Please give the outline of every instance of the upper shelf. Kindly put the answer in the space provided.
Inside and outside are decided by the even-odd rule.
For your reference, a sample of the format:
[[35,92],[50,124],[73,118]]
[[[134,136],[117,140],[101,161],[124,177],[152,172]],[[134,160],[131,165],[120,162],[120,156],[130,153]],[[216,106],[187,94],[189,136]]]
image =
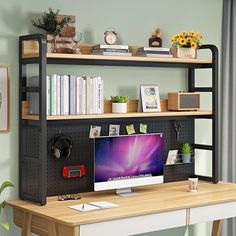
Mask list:
[[[44,36],[40,35],[29,35],[27,36],[21,36],[22,43],[21,56],[21,62],[24,64],[37,63],[41,60],[40,55],[44,58],[46,57],[46,63],[51,64],[60,64],[83,65],[99,65],[122,66],[134,66],[157,67],[169,67],[192,68],[213,68],[213,63],[212,59],[191,59],[169,58],[155,58],[136,56],[107,56],[103,55],[81,54],[73,54],[51,53],[46,53],[46,47],[47,45]],[[212,49],[213,45],[203,45],[202,48],[205,49]],[[137,47],[131,45],[131,51],[137,50]],[[95,45],[82,45],[79,47],[91,47]],[[39,48],[41,48],[41,53],[39,52]]]
[[[100,65],[123,66],[133,66],[162,67],[183,67],[206,68],[212,68],[212,60],[206,59],[190,59],[168,58],[151,58],[147,57],[129,56],[131,57],[123,56],[107,56],[103,55],[81,54],[72,54],[50,53],[46,54],[48,64],[64,64],[95,65]],[[35,54],[27,54],[23,55],[23,58],[22,62],[27,64],[30,63],[37,63],[39,56],[36,52]]]

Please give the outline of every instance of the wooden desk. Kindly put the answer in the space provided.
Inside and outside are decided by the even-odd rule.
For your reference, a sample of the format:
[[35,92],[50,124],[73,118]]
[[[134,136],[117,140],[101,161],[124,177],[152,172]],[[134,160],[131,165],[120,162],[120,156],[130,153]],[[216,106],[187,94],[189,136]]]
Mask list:
[[[135,191],[140,194],[130,197],[121,197],[117,196],[111,191],[81,194],[82,200],[74,200],[58,202],[56,197],[49,197],[47,206],[41,206],[25,201],[19,200],[9,201],[7,204],[13,207],[14,223],[22,229],[22,236],[29,236],[33,232],[42,236],[93,236],[97,235],[110,236],[124,236],[189,225],[207,221],[214,221],[212,235],[216,236],[220,235],[220,220],[236,216],[236,184],[221,182],[217,184],[213,184],[208,182],[199,182],[199,191],[196,193],[191,193],[187,191],[188,185],[186,181],[152,186],[135,188]],[[68,206],[90,202],[92,201],[107,201],[121,205],[117,208],[85,212],[81,212],[68,208]]]

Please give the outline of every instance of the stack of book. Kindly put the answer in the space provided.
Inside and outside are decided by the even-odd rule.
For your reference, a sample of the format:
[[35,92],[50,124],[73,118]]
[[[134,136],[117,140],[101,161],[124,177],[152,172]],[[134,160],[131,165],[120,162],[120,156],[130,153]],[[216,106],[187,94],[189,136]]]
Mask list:
[[100,44],[95,46],[92,51],[92,54],[99,55],[109,55],[126,56],[132,56],[132,54],[129,49],[129,46],[127,45],[104,45]]
[[[103,80],[99,77],[84,77],[73,75],[59,75],[55,74],[51,76],[47,76],[47,92],[46,96],[47,104],[47,115],[67,115],[90,114],[103,114],[103,105],[104,101],[103,96]],[[37,114],[39,105],[39,97],[29,96],[30,114]],[[37,104],[37,109],[35,108],[35,104]],[[32,77],[33,80],[37,77]]]
[[142,47],[138,48],[138,49],[136,53],[136,56],[153,57],[162,58],[171,58],[174,56],[171,53],[170,48],[154,47]]

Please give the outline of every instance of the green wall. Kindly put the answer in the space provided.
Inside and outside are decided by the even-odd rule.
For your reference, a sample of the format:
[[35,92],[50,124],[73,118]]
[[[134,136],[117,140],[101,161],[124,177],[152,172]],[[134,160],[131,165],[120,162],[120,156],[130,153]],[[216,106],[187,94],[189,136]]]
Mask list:
[[[154,0],[144,1],[126,0],[115,1],[101,0],[97,1],[87,0],[72,0],[68,1],[60,0],[43,0],[39,1],[25,0],[10,0],[6,1],[0,0],[0,64],[10,64],[11,68],[10,109],[10,132],[4,133],[0,133],[0,182],[6,180],[10,180],[15,183],[16,187],[5,192],[4,197],[13,199],[18,197],[18,36],[35,32],[31,25],[31,19],[35,16],[39,15],[49,7],[56,9],[61,9],[61,13],[76,15],[77,19],[77,27],[83,34],[83,38],[82,42],[91,43],[103,43],[103,33],[107,27],[114,27],[119,33],[121,43],[132,45],[144,45],[146,46],[151,33],[156,27],[160,27],[163,32],[163,46],[169,47],[169,39],[171,35],[183,30],[191,30],[198,31],[205,35],[204,43],[210,43],[215,44],[220,47],[221,41],[221,32],[222,0],[183,0],[179,1],[171,0]],[[69,66],[60,68],[49,66],[48,73],[58,72],[65,73],[76,73],[80,75],[101,75],[105,81],[105,96],[108,97],[113,94],[126,94],[133,98],[137,98],[139,85],[143,83],[156,83],[160,86],[161,95],[164,99],[168,91],[176,91],[186,89],[186,83],[184,79],[186,71],[177,69],[151,68],[108,67],[86,66],[79,67]],[[158,232],[149,235],[155,235],[166,236],[175,234],[179,236],[184,235],[198,235],[200,236],[209,235],[210,224],[202,224],[188,229],[182,228]],[[14,236],[20,235],[19,230],[12,224],[11,209],[7,208],[3,213],[3,217],[11,222],[11,227],[10,232],[5,232],[0,229],[0,235],[9,235]],[[204,73],[201,78],[208,77]],[[198,168],[205,169],[203,165]]]

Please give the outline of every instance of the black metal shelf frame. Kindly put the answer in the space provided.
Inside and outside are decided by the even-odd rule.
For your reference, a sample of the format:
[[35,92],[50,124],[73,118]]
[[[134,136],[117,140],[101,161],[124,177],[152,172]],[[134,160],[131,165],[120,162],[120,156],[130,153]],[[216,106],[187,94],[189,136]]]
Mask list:
[[[87,59],[69,59],[47,58],[47,45],[45,36],[37,34],[19,37],[19,122],[19,141],[20,171],[20,197],[38,203],[42,205],[46,204],[47,190],[47,143],[48,125],[52,124],[61,126],[69,124],[86,123],[86,120],[54,121],[46,121],[46,80],[46,76],[47,64],[82,65],[120,66],[145,67],[188,68],[188,90],[191,92],[208,92],[212,93],[212,115],[204,116],[176,117],[163,117],[149,118],[162,121],[181,120],[212,119],[212,145],[206,145],[194,144],[195,149],[212,150],[212,177],[202,176],[198,176],[201,179],[217,183],[219,179],[218,172],[218,50],[216,46],[212,45],[202,45],[199,50],[211,49],[212,57],[212,63],[183,63],[163,62],[131,61]],[[28,92],[37,92],[39,95],[39,121],[26,121],[21,119],[22,113],[21,102],[25,100]],[[212,69],[212,87],[195,87],[195,69]],[[37,135],[36,145],[38,145],[37,149],[38,153],[33,157],[25,155],[24,151],[27,145],[27,140],[25,136],[29,126],[33,127],[36,131]],[[27,87],[26,80],[26,66],[29,64],[39,64],[39,87],[33,88]],[[32,40],[37,41],[39,46],[39,56],[34,58],[22,58],[22,45],[24,41],[30,41]],[[29,172],[33,164],[36,169],[36,175],[38,175],[38,182],[34,187],[25,173]],[[99,122],[112,120],[115,119],[99,119]],[[132,118],[123,119],[128,121]],[[191,137],[194,137],[194,128],[193,133]],[[136,118],[132,120],[137,120],[140,118]],[[32,189],[36,190],[32,193]]]

